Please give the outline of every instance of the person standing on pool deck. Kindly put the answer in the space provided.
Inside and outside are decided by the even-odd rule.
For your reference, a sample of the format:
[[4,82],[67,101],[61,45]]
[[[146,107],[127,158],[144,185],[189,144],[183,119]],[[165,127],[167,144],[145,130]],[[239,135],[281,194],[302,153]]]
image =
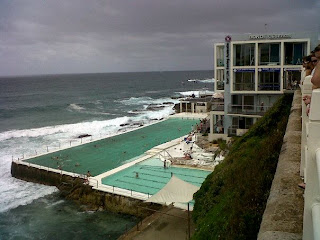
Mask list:
[[166,169],[166,162],[167,162],[165,158],[164,163],[164,169]]

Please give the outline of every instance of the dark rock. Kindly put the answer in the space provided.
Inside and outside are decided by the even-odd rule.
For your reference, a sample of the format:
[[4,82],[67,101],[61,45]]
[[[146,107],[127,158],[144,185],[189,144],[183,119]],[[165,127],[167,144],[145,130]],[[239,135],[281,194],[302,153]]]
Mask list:
[[159,110],[165,108],[165,106],[162,106],[150,104],[146,109],[147,110],[151,110],[151,111],[155,110]]
[[87,134],[81,134],[83,135],[79,135],[77,138],[91,137],[93,135]]

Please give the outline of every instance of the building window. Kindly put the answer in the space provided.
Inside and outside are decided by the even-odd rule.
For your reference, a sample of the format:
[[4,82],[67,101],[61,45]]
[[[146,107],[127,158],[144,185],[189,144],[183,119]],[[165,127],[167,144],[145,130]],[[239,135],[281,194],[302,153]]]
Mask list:
[[237,66],[251,66],[255,65],[255,57],[254,59],[255,53],[255,44],[253,43],[251,44],[235,44],[234,47],[234,53],[235,51],[234,60],[234,65]]
[[283,88],[289,90],[293,90],[297,89],[299,84],[300,84],[301,75],[301,71],[297,69],[298,70],[288,70],[284,71],[283,84]]
[[223,67],[224,65],[224,46],[217,46],[216,49],[216,59],[217,61],[216,66],[219,67]]
[[258,90],[261,91],[279,91],[280,89],[280,73],[279,71],[275,71],[273,72],[259,72],[259,77]]
[[224,69],[217,69],[219,70],[215,70],[217,71],[216,78],[216,84],[217,90],[224,90]]
[[260,44],[259,45],[259,65],[279,65],[280,63],[280,44],[278,43],[262,43]]
[[302,43],[284,43],[285,53],[285,65],[301,65],[302,63],[302,57],[306,55],[306,46],[307,46],[306,42]]
[[251,72],[235,72],[234,75],[234,83],[233,90],[236,91],[254,91],[255,89],[255,74],[254,70]]
[[254,96],[243,96],[243,108],[246,110],[254,110]]
[[233,128],[244,129],[249,129],[253,124],[253,118],[239,117],[233,117],[232,120],[232,124]]

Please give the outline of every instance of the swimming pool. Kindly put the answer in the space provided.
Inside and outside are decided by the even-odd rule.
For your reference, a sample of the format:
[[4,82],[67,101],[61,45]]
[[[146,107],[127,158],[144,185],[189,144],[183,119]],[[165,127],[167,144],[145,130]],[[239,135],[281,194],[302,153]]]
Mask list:
[[197,119],[168,118],[170,119],[129,132],[118,135],[108,138],[55,152],[25,160],[25,161],[43,166],[57,169],[60,168],[65,171],[82,174],[84,174],[90,171],[93,177],[115,168],[136,157],[142,154],[148,150],[158,145],[188,134],[192,130],[192,126],[200,121]]
[[196,186],[200,187],[205,178],[212,172],[204,170],[187,168],[175,167],[172,166],[168,168],[163,168],[163,162],[156,158],[151,158],[135,165],[118,172],[114,174],[104,178],[101,180],[102,184],[103,184],[133,191],[152,195],[156,193],[164,187],[168,182],[171,178],[172,174],[179,178]]

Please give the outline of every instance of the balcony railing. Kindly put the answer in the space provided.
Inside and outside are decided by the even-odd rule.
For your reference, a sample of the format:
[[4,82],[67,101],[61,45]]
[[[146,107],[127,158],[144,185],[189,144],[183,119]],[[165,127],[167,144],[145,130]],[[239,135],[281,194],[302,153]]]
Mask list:
[[244,129],[242,129],[236,126],[231,126],[233,127],[229,127],[228,130],[228,135],[229,137],[236,136],[241,136],[246,133],[249,129],[249,126],[248,126]]
[[234,91],[254,91],[255,89],[255,83],[234,83]]
[[263,116],[265,113],[271,107],[262,105],[258,106],[252,105],[237,105],[229,104],[228,107],[228,113],[232,114],[236,114],[253,115],[259,115]]
[[258,86],[258,90],[261,91],[280,91],[280,84],[278,83],[259,83]]
[[211,111],[224,111],[224,102],[213,102],[211,106]]

